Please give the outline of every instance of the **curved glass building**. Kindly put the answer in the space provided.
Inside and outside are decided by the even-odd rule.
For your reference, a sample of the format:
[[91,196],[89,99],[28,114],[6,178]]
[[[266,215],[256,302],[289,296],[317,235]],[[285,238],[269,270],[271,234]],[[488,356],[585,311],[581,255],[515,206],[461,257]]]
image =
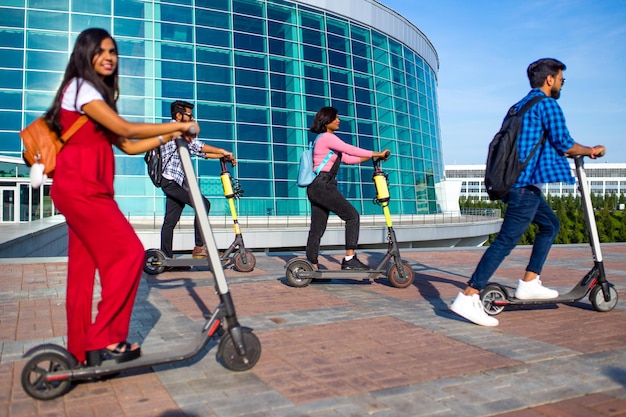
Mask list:
[[[444,174],[437,101],[438,56],[432,44],[415,26],[394,11],[373,0],[345,0],[333,2],[317,0],[179,0],[173,1],[141,0],[77,1],[59,0],[0,0],[0,155],[19,156],[22,148],[17,132],[50,106],[77,34],[87,27],[102,27],[113,33],[120,50],[121,98],[118,106],[122,116],[133,121],[168,121],[170,102],[179,99],[193,102],[203,141],[234,151],[239,163],[233,173],[246,193],[237,203],[241,216],[305,216],[310,211],[305,191],[296,185],[299,156],[313,136],[307,130],[316,111],[325,105],[338,108],[342,122],[339,136],[347,142],[367,149],[390,149],[394,156],[383,167],[388,171],[393,214],[432,214],[440,211],[434,188]],[[132,218],[163,215],[164,195],[150,183],[142,157],[117,154],[116,196],[122,211]],[[370,164],[341,168],[339,176],[341,190],[363,215],[380,214],[380,208],[371,203],[375,195]],[[229,214],[219,178],[220,164],[213,160],[195,160],[202,191],[213,203],[210,215]]]

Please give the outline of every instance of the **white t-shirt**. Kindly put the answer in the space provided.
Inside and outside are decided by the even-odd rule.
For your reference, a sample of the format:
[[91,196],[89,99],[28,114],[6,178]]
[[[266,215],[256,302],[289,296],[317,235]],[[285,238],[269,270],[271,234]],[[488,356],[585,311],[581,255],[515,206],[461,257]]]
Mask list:
[[78,93],[78,98],[76,101],[78,78],[74,78],[69,83],[63,95],[61,106],[65,110],[78,112],[83,115],[82,107],[92,101],[97,100],[105,101],[103,97],[90,82],[84,80]]

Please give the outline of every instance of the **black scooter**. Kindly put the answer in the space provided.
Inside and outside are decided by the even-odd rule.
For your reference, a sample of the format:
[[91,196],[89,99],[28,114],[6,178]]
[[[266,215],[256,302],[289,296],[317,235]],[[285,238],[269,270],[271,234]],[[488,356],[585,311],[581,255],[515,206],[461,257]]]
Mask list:
[[[388,249],[386,255],[375,269],[363,270],[324,270],[314,269],[312,264],[307,259],[293,258],[286,265],[286,280],[292,287],[304,287],[309,285],[312,280],[347,279],[355,279],[372,280],[383,274],[387,277],[393,286],[399,288],[408,288],[414,281],[414,271],[407,262],[401,259],[400,253],[388,205],[390,200],[387,174],[381,170],[381,162],[389,157],[389,152],[384,159],[376,157],[372,158],[374,169],[373,180],[378,194],[373,202],[381,206],[384,214],[388,231]],[[386,264],[393,258],[392,262],[384,269]]]
[[121,363],[110,360],[104,361],[98,366],[85,366],[77,363],[76,359],[63,347],[52,344],[45,344],[33,348],[24,355],[29,359],[22,370],[21,379],[22,387],[29,396],[39,400],[50,400],[63,395],[70,390],[73,381],[88,381],[130,370],[189,360],[200,353],[212,338],[219,338],[217,353],[217,357],[225,368],[234,371],[243,371],[251,369],[258,362],[261,352],[260,341],[250,328],[242,327],[238,322],[233,302],[223,270],[220,266],[220,258],[195,176],[187,143],[183,138],[177,138],[176,143],[185,174],[189,182],[191,199],[198,219],[208,254],[207,262],[214,276],[216,292],[219,296],[220,302],[192,342],[173,352],[146,354],[137,359]]
[[483,290],[480,295],[485,311],[490,315],[496,315],[503,311],[505,307],[512,306],[542,305],[560,303],[571,303],[579,300],[589,294],[589,300],[596,311],[607,312],[613,309],[618,301],[618,293],[612,284],[607,281],[590,193],[584,166],[583,156],[575,157],[575,166],[586,225],[590,239],[590,244],[594,259],[594,266],[581,280],[577,285],[568,292],[552,299],[521,300],[511,296],[505,287],[496,283],[489,283]]
[[[221,265],[225,266],[232,262],[234,270],[241,272],[250,272],[254,270],[256,263],[256,259],[252,252],[246,249],[244,244],[243,237],[238,221],[234,200],[242,195],[244,191],[240,186],[238,180],[233,179],[226,166],[227,162],[233,163],[225,158],[220,158],[221,167],[222,169],[220,177],[223,187],[224,195],[229,203],[229,206],[234,225],[235,236],[234,240],[228,248],[220,255]],[[203,258],[197,259],[190,256],[181,256],[173,258],[169,258],[160,249],[152,248],[145,251],[145,259],[144,272],[151,275],[156,275],[162,273],[169,267],[189,267],[206,265],[206,259]]]

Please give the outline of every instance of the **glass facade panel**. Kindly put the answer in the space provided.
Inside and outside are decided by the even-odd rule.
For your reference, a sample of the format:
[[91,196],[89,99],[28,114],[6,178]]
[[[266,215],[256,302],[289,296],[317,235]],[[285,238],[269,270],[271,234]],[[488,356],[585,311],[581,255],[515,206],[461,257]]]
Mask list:
[[[210,144],[233,150],[239,162],[236,172],[246,193],[238,203],[242,216],[307,215],[310,209],[305,191],[295,185],[301,149],[315,136],[307,131],[317,109],[330,105],[338,108],[342,122],[338,135],[346,142],[369,149],[390,148],[397,156],[384,165],[390,177],[394,212],[410,214],[437,212],[434,187],[443,177],[436,90],[436,73],[416,51],[374,28],[325,10],[290,1],[226,0],[186,0],[162,3],[127,0],[84,2],[61,0],[28,0],[28,10],[18,5],[0,7],[0,140],[0,153],[19,157],[21,144],[16,134],[23,126],[48,108],[63,74],[75,36],[86,27],[102,26],[114,34],[120,50],[120,99],[117,105],[122,116],[134,121],[169,120],[169,103],[179,98],[194,103],[196,117],[201,126],[201,138]],[[131,216],[162,215],[164,201],[146,177],[142,157],[116,153],[118,176],[116,184],[120,208]],[[341,189],[362,214],[380,214],[380,208],[370,203],[375,193],[371,180],[371,165],[343,167],[338,178]],[[209,196],[223,196],[216,161],[195,160],[202,189]],[[52,213],[49,197],[31,195],[29,205],[40,204],[38,211]],[[214,204],[210,215],[228,215],[227,204]]]

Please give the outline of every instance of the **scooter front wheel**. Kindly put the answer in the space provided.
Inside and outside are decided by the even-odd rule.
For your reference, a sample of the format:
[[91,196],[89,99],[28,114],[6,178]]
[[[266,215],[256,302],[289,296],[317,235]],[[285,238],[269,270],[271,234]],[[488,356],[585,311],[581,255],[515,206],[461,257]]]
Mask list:
[[405,288],[409,287],[413,283],[414,277],[414,272],[408,263],[409,262],[402,260],[402,271],[398,268],[395,262],[392,263],[387,270],[386,274],[388,279],[394,287],[399,288]]
[[486,286],[481,293],[480,296],[485,312],[490,315],[494,316],[500,313],[504,310],[504,306],[500,303],[507,300],[507,296],[505,292],[499,285],[495,285],[491,284]]
[[145,251],[145,261],[143,271],[150,275],[155,275],[163,273],[165,269],[164,262],[166,258],[164,254],[160,250],[156,249],[149,249]]
[[217,357],[226,369],[233,371],[243,371],[251,369],[259,360],[261,352],[261,344],[259,339],[252,331],[252,329],[244,327],[242,328],[243,342],[245,346],[245,355],[241,356],[238,352],[230,332],[226,331],[224,335],[220,339],[218,344]]
[[289,262],[286,268],[286,280],[291,286],[299,288],[308,286],[312,279],[310,278],[301,278],[297,275],[302,272],[309,272],[314,270],[311,264],[305,260],[297,259],[297,260]]
[[618,301],[618,293],[613,286],[609,286],[609,291],[610,299],[607,303],[604,298],[604,294],[600,285],[596,285],[590,292],[589,299],[592,305],[596,311],[603,312],[607,312],[612,310],[616,305]]
[[22,387],[27,394],[33,398],[39,400],[50,400],[61,396],[67,393],[71,388],[71,380],[69,377],[65,379],[57,379],[50,381],[46,378],[49,373],[66,371],[71,369],[76,365],[76,361],[70,353],[59,347],[50,345],[45,345],[36,349],[41,351],[35,354],[32,358],[27,361],[22,371],[21,378]]
[[245,253],[239,252],[235,253],[233,257],[234,269],[240,272],[250,272],[254,270],[256,263],[256,259],[251,251],[246,251]]

